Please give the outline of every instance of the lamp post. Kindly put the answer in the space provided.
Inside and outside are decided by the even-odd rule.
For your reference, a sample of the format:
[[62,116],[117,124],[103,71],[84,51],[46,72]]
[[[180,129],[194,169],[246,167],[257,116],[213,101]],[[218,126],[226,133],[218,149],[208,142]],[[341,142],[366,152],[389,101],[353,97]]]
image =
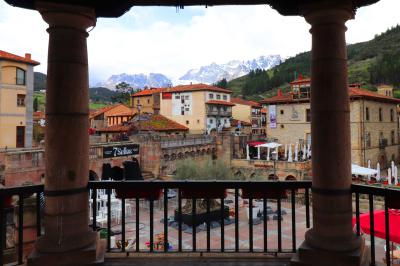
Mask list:
[[141,124],[140,119],[141,121],[141,107],[143,106],[139,103],[138,105],[137,103],[138,115],[138,134],[140,134]]
[[274,179],[276,175],[276,157],[277,151],[275,150],[271,152],[273,164],[274,170]]

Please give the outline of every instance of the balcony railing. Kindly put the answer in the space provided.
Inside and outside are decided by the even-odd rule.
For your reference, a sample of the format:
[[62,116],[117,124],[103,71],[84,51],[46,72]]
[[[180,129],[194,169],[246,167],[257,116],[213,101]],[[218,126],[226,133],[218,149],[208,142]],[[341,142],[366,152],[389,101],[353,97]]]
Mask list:
[[211,110],[207,109],[207,115],[212,116],[232,116],[232,111],[216,110]]
[[[91,196],[89,201],[92,207],[91,221],[89,225],[94,230],[106,229],[107,252],[138,253],[164,253],[201,252],[236,253],[296,253],[299,242],[296,238],[296,232],[310,227],[310,206],[309,191],[311,187],[311,181],[287,181],[281,182],[265,181],[261,182],[233,181],[91,181],[88,185]],[[4,263],[6,228],[5,212],[7,199],[11,196],[17,196],[18,202],[16,215],[18,223],[15,250],[18,265],[24,263],[24,227],[24,200],[33,197],[36,201],[36,235],[41,236],[41,195],[44,185],[33,185],[0,189],[0,226],[1,230],[0,245],[0,265]],[[352,188],[355,208],[355,234],[362,235],[360,223],[364,200],[368,200],[368,207],[365,212],[372,214],[378,201],[384,203],[386,235],[384,239],[385,246],[390,247],[389,214],[391,208],[400,209],[400,190],[388,188],[354,184]],[[372,265],[380,259],[375,252],[377,242],[374,229],[374,215],[370,215],[370,237]],[[198,226],[187,226],[184,216],[189,214],[184,209],[184,199],[190,204],[189,221],[194,225],[199,224],[197,219],[206,221]],[[239,203],[247,200],[247,219],[239,214],[243,207]],[[101,200],[105,205],[105,216],[100,217],[98,207]],[[386,265],[390,265],[391,254],[388,247],[384,258]],[[222,191],[217,198],[211,194],[219,190],[228,192],[228,198]],[[285,223],[292,230],[283,229],[283,218],[289,216]],[[216,211],[212,206],[216,202],[223,202]],[[171,220],[171,211],[178,218],[174,221]],[[172,191],[176,191],[176,198],[170,198]],[[205,192],[208,197],[201,196],[198,191]],[[272,248],[271,239],[277,240]],[[283,237],[283,230],[290,234]],[[298,221],[299,217],[304,217],[305,221]],[[259,217],[255,217],[253,209],[257,212]],[[232,209],[227,209],[227,204],[231,204]],[[227,211],[232,218],[226,218]],[[118,209],[113,203],[119,202]],[[196,203],[202,198],[202,204]],[[276,211],[272,211],[271,207],[276,207]],[[274,221],[268,221],[272,215]],[[117,198],[113,197],[116,192]],[[199,210],[199,206],[204,210]],[[119,215],[115,216],[116,211]]]
[[161,148],[168,148],[183,147],[190,146],[201,145],[210,144],[214,142],[214,138],[207,136],[208,137],[191,138],[175,140],[162,140],[161,143]]

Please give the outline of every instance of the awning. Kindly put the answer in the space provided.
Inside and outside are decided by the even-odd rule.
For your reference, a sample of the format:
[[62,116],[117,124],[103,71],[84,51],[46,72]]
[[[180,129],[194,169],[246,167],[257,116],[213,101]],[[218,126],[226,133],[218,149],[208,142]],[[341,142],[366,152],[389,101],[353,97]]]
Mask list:
[[362,167],[358,165],[352,164],[352,174],[357,175],[361,175],[365,176],[369,175],[373,175],[377,174],[377,170],[364,167]]
[[[400,223],[400,212],[396,210],[389,210],[389,237],[391,242],[400,243],[400,227],[398,226]],[[386,239],[385,220],[385,213],[382,209],[374,212],[374,232],[375,236],[381,238]],[[360,227],[362,231],[367,234],[370,234],[371,230],[370,223],[370,213],[360,214]],[[356,221],[356,217],[353,217],[353,225],[355,228]]]
[[248,140],[247,145],[254,147],[258,145],[265,144],[265,142],[255,141],[249,141]]
[[272,142],[268,143],[265,143],[257,145],[256,147],[262,147],[274,149],[275,148],[282,146],[283,145],[278,143]]

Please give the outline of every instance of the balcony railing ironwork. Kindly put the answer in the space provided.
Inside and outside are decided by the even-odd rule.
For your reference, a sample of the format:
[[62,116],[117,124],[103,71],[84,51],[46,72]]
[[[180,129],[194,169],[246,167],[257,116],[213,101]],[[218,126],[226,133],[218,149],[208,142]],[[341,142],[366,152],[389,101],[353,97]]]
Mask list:
[[228,116],[228,117],[232,116],[232,111],[226,110],[227,111],[221,110],[211,110],[207,109],[206,114],[210,116]]
[[[97,207],[97,194],[101,191],[105,191],[107,212],[106,223],[107,232],[111,232],[112,210],[111,198],[113,190],[136,191],[152,191],[159,190],[165,192],[161,198],[162,204],[159,210],[154,207],[155,198],[149,198],[145,199],[143,194],[136,196],[132,199],[120,198],[121,227],[120,240],[121,246],[112,249],[111,240],[111,234],[107,233],[107,251],[111,252],[170,253],[193,252],[212,252],[233,253],[237,252],[264,253],[292,253],[297,251],[296,230],[296,204],[300,199],[305,206],[306,222],[306,227],[310,228],[310,181],[259,181],[254,182],[240,181],[89,181],[88,188],[92,197],[92,222],[89,226],[95,230],[99,230],[99,224],[96,217]],[[187,238],[184,246],[183,239],[182,206],[184,190],[193,191],[210,191],[210,188],[228,190],[233,193],[234,227],[233,234],[234,243],[233,248],[225,246],[225,223],[223,214],[226,208],[223,203],[220,208],[220,234],[211,233],[210,210],[211,198],[205,198],[206,206],[206,221],[204,225],[206,233],[206,248],[197,247],[197,226],[192,226],[191,246],[187,244]],[[24,240],[24,199],[31,197],[36,198],[36,233],[38,237],[42,234],[41,207],[41,194],[44,188],[42,184],[28,186],[4,188],[0,189],[0,226],[1,230],[0,245],[0,266],[4,263],[6,228],[5,213],[7,198],[15,195],[18,199],[17,217],[18,231],[15,249],[18,264],[23,264]],[[368,199],[369,213],[373,214],[376,201],[384,201],[386,236],[385,240],[386,246],[390,247],[389,228],[389,208],[400,209],[400,190],[390,188],[353,184],[351,190],[355,199],[355,233],[361,236],[360,219],[360,200],[363,194]],[[248,234],[246,238],[240,233],[239,222],[239,204],[240,190],[243,197],[243,190],[250,192],[247,197],[249,209]],[[283,248],[283,241],[288,241],[282,237],[282,201],[289,204],[291,211],[291,232],[292,236],[290,249]],[[273,249],[268,246],[268,240],[273,234],[267,227],[268,207],[276,203],[277,243],[277,248]],[[262,246],[254,244],[254,234],[253,213],[253,208],[256,198],[262,204],[261,219],[262,227],[257,227],[256,230],[263,230],[256,235],[262,235]],[[170,250],[168,245],[163,245],[161,250],[156,248],[155,231],[162,231],[163,243],[169,243],[169,235],[178,234],[178,243],[176,248]],[[149,239],[147,249],[137,243],[134,248],[127,247],[123,244],[127,241],[127,223],[132,224],[136,227],[129,231],[135,232],[136,243]],[[177,232],[172,233],[168,223],[168,210],[171,204],[175,204],[178,217]],[[372,265],[376,265],[375,240],[374,229],[371,229],[370,236]],[[196,225],[196,219],[200,218],[196,205],[196,198],[188,198],[191,202],[192,223]],[[155,211],[161,212],[164,223],[162,227],[155,228]],[[127,221],[126,206],[130,203],[134,203],[135,211],[131,216],[131,220]],[[140,232],[142,223],[148,222],[148,237]],[[177,190],[177,200],[168,199],[168,190]],[[386,265],[390,265],[391,253],[389,247],[385,252]],[[217,234],[220,239],[218,249],[215,249],[215,238]],[[374,228],[374,215],[370,215],[370,227]],[[285,199],[279,192],[288,191],[289,198]],[[266,193],[260,198],[255,194],[261,191]],[[248,247],[243,248],[242,241],[248,241]],[[219,202],[225,202],[224,196],[220,195]],[[149,206],[143,208],[143,203]]]
[[182,147],[200,145],[204,145],[213,143],[215,140],[214,138],[207,136],[208,137],[192,138],[183,139],[173,140],[162,140],[161,143],[161,148],[169,148]]

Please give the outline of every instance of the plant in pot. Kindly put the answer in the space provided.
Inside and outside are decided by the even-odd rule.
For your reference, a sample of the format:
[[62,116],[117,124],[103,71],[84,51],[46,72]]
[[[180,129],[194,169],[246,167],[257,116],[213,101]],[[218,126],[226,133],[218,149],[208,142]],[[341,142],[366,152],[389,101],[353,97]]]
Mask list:
[[[210,199],[210,212],[212,216],[219,216],[218,221],[221,217],[220,215],[221,203],[216,200],[217,199],[226,198],[226,189],[222,188],[215,188],[211,187],[206,190],[202,190],[190,188],[182,188],[180,191],[182,198],[186,200],[185,204],[182,209],[182,219],[186,224],[191,225],[192,219],[191,219],[193,204],[193,198],[195,198],[196,210],[196,225],[203,223],[206,218],[207,206],[207,199]],[[200,163],[199,163],[189,159],[177,162],[174,178],[176,180],[208,180],[206,181],[215,180],[228,180],[232,178],[231,170],[222,160],[210,160]],[[225,210],[227,218],[229,215],[229,208]],[[177,211],[175,211],[175,218],[179,217]]]

